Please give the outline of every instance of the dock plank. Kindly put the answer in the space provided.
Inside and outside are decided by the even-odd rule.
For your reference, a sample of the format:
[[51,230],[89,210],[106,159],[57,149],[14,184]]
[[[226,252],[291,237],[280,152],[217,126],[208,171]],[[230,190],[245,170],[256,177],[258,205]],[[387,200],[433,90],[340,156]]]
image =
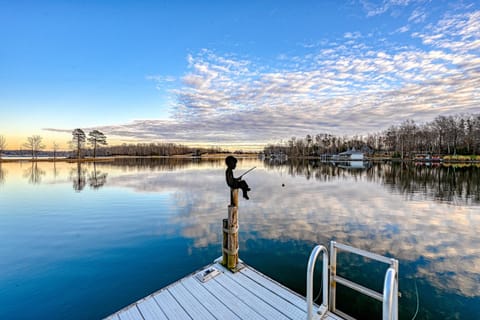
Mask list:
[[205,283],[205,288],[208,290],[219,299],[224,301],[228,301],[228,307],[233,310],[235,310],[236,314],[242,319],[257,320],[265,320],[267,319],[253,309],[247,304],[233,295],[230,291],[221,285],[218,281],[221,281],[221,277],[225,277],[225,275],[221,275],[217,281],[215,280],[209,281]]
[[[208,310],[213,314],[214,314],[216,318],[221,319],[240,320],[240,318],[225,305],[222,301],[217,299],[213,294],[204,287],[204,284],[200,283],[197,279],[190,277],[183,282],[184,287],[189,289],[190,293]],[[230,301],[226,300],[227,304]]]
[[330,312],[327,312],[327,316],[326,320],[345,320],[345,319],[337,315]]
[[246,268],[240,271],[248,277],[262,286],[273,292],[284,299],[290,303],[294,304],[298,309],[305,311],[307,307],[305,299],[299,295],[298,295],[277,282],[273,282],[273,280],[260,273],[254,269]]
[[222,281],[219,283],[230,291],[236,298],[241,300],[248,305],[258,312],[264,315],[268,319],[290,319],[272,306],[251,292],[234,280],[232,276],[227,272],[223,274],[228,275],[222,278]]
[[144,319],[138,309],[136,305],[134,305],[130,307],[123,312],[119,314],[119,316],[120,320],[140,320]]
[[194,297],[189,291],[189,290],[182,285],[183,280],[178,285],[168,288],[168,291],[175,297],[177,301],[186,311],[192,318],[200,320],[215,320],[215,317]]
[[[107,318],[109,320],[221,320],[225,319],[232,320],[267,320],[272,319],[279,320],[306,319],[306,302],[301,296],[252,268],[247,266],[237,273],[232,273],[219,264],[215,263],[206,267],[200,271],[192,274],[130,305]],[[195,276],[212,266],[221,272],[212,278],[202,282]],[[326,319],[331,320],[341,320],[343,318],[329,312]]]
[[137,306],[145,320],[168,320],[167,316],[164,313],[161,309],[159,305],[155,302],[155,299],[148,297],[138,303],[137,302]]
[[292,319],[300,319],[306,317],[306,312],[298,308],[294,305],[279,296],[275,293],[267,289],[258,283],[246,276],[241,272],[235,274],[227,273],[228,277],[229,276],[241,286],[242,286],[248,290],[254,295],[268,304],[280,312],[285,316]]
[[169,292],[167,290],[163,290],[153,296],[156,302],[165,314],[169,320],[190,320],[192,319]]

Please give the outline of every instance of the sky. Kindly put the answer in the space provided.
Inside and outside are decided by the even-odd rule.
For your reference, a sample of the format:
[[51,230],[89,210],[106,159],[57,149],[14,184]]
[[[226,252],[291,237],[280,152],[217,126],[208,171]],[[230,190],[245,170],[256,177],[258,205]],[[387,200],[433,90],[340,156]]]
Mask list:
[[29,136],[41,135],[48,150],[55,142],[66,148],[73,129],[81,128],[86,132],[96,129],[106,133],[109,144],[147,142],[167,142],[228,148],[261,148],[266,144],[309,134],[364,135],[381,131],[410,119],[418,123],[430,122],[437,116],[480,112],[480,1],[409,0],[223,1],[0,1],[0,134],[6,138],[7,149],[19,149]]

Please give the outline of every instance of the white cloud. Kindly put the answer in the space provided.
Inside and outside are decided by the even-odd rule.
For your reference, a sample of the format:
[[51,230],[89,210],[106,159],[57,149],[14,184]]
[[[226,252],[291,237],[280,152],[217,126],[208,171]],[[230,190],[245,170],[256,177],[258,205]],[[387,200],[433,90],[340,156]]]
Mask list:
[[423,1],[405,0],[383,0],[381,3],[364,0],[359,0],[367,14],[367,17],[371,17],[382,14],[390,10],[401,7],[405,7],[414,2],[421,2]]
[[147,75],[145,79],[156,82],[156,87],[158,90],[162,90],[170,88],[172,84],[173,83],[177,80],[176,78],[172,76],[154,75]]
[[362,37],[361,33],[357,31],[358,32],[348,32],[344,34],[344,38],[349,39],[357,39]]
[[403,26],[399,28],[396,30],[396,31],[400,33],[404,33],[409,31],[410,29],[410,27],[408,26]]
[[408,19],[409,22],[417,23],[424,22],[427,16],[427,15],[423,9],[420,9],[418,8],[414,10]]
[[[102,128],[107,134],[149,140],[153,138],[180,142],[239,143],[247,141],[261,143],[296,136],[326,132],[337,134],[363,134],[384,129],[392,124],[404,121],[406,117],[412,118],[417,122],[426,122],[441,114],[453,114],[461,112],[478,113],[480,78],[480,11],[465,14],[447,15],[437,23],[411,35],[424,43],[422,47],[402,46],[379,37],[363,39],[359,33],[344,33],[344,42],[324,44],[317,48],[309,48],[307,54],[294,56],[282,54],[282,58],[264,62],[231,55],[221,55],[209,50],[202,50],[197,54],[187,56],[188,70],[181,80],[180,85],[169,91],[173,97],[172,118],[168,120],[139,120],[125,125]],[[177,80],[169,77],[149,76],[164,89],[167,82]],[[404,5],[409,2],[394,1],[387,4]]]
[[480,11],[476,11],[468,13],[444,17],[446,18],[440,20],[438,24],[431,28],[430,32],[422,33],[417,33],[413,34],[423,40],[423,43],[435,47],[445,49],[464,54],[472,53],[478,55],[478,50],[480,50],[480,41],[479,37],[480,31]]

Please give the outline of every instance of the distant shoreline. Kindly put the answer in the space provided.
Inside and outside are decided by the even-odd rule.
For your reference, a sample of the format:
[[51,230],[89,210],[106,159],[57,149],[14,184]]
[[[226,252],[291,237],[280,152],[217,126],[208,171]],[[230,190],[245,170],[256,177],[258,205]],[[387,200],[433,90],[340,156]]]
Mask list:
[[[56,158],[48,157],[44,157],[33,159],[30,157],[0,158],[0,163],[32,162],[60,162],[75,163],[79,162],[83,163],[96,162],[112,162],[118,159],[182,159],[186,160],[191,159],[222,159],[229,155],[233,155],[238,158],[243,159],[257,158],[258,154],[246,154],[222,153],[220,154],[207,154],[199,156],[184,155],[162,156],[118,156],[98,157],[94,158],[90,157],[80,159],[60,157]],[[480,160],[452,159],[445,159],[433,161],[413,159],[408,159],[390,158],[387,157],[383,158],[366,158],[362,160],[324,160],[324,162],[341,162],[362,161],[383,162],[387,161],[396,163],[399,162],[426,163],[480,163]],[[301,157],[289,158],[296,160],[321,160],[321,158],[319,157],[306,156],[308,157]]]
[[[227,153],[225,154],[207,154],[199,156],[184,155],[162,156],[119,156],[97,157],[96,158],[90,157],[78,159],[74,158],[58,157],[59,158],[48,157],[44,157],[33,159],[30,157],[0,158],[0,163],[29,162],[67,162],[71,163],[84,162],[112,162],[118,159],[222,159],[231,154]],[[257,158],[257,154],[233,154],[238,158]]]

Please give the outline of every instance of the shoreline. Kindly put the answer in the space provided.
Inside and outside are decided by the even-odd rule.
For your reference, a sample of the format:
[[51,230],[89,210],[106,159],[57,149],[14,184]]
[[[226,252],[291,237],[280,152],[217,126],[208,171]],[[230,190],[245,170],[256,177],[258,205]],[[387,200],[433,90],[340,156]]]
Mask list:
[[187,160],[189,159],[193,160],[202,159],[222,159],[229,155],[233,155],[238,158],[243,159],[253,158],[257,158],[257,154],[239,154],[227,153],[225,154],[207,154],[199,156],[184,155],[162,156],[117,156],[99,157],[93,158],[90,157],[78,159],[74,158],[42,158],[32,159],[31,157],[19,158],[0,158],[0,163],[30,162],[62,162],[75,163],[79,162],[83,163],[92,162],[112,162],[118,159],[183,159]]
[[[159,159],[174,159],[193,160],[222,159],[230,154],[240,159],[246,159],[257,158],[258,154],[234,154],[226,153],[224,154],[207,154],[200,156],[183,155],[163,156],[114,156],[76,159],[68,158],[39,158],[35,159],[29,158],[17,158],[13,159],[5,158],[0,158],[0,163],[32,162],[62,162],[73,163],[108,162],[112,162],[118,159],[150,159],[154,160]],[[432,161],[413,159],[383,158],[366,158],[362,160],[323,160],[319,157],[313,157],[309,156],[307,157],[301,157],[289,158],[295,160],[320,160],[323,162],[352,162],[361,161],[384,162],[404,162],[419,163],[442,164],[442,163],[449,164],[479,164],[480,160],[446,159]]]

